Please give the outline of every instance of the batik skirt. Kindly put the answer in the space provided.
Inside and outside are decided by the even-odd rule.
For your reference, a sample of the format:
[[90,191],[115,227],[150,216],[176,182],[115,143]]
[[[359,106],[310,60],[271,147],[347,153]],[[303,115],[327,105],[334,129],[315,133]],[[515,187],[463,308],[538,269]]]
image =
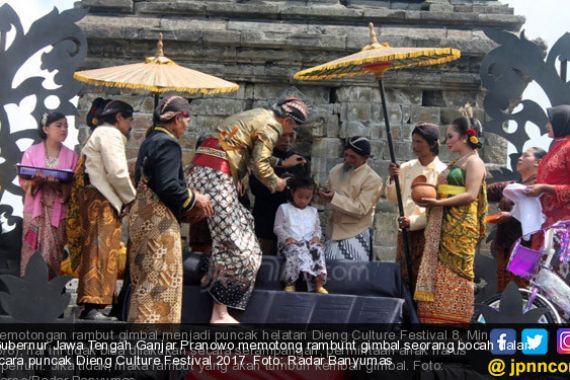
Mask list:
[[60,274],[60,264],[64,257],[65,233],[65,224],[63,219],[58,227],[54,227],[51,222],[53,208],[53,204],[56,200],[55,189],[44,189],[42,195],[42,214],[34,218],[31,213],[24,213],[23,218],[23,238],[21,254],[21,276],[24,276],[29,261],[31,257],[36,251],[40,252],[43,259],[47,263],[50,279]]
[[80,192],[80,204],[83,205],[80,211],[81,223],[83,234],[79,275],[78,296],[77,303],[82,304],[86,303],[93,304],[108,305],[112,304],[118,276],[119,262],[119,252],[121,248],[121,221],[116,210],[106,198],[94,186],[86,186]]
[[210,196],[215,214],[207,220],[212,240],[212,249],[209,259],[208,271],[202,280],[202,285],[209,293],[216,302],[234,308],[244,310],[247,305],[253,289],[257,272],[261,263],[261,251],[254,230],[254,221],[252,215],[238,200],[238,193],[230,175],[209,167],[195,165],[191,170],[188,177],[188,186],[197,191]]
[[[409,243],[409,249],[411,261],[412,277],[414,285],[416,283],[424,247],[425,242],[424,233],[424,229],[413,231],[408,231]],[[403,244],[403,237],[402,232],[399,231],[397,239],[397,249],[396,260],[400,265],[402,277],[402,281],[408,282],[408,275],[407,264]]]
[[137,189],[137,195],[130,212],[129,231],[130,248],[129,253],[129,267],[132,290],[127,321],[135,323],[180,323],[181,317],[183,279],[182,256],[180,225],[170,209],[162,203],[156,194],[141,180]]
[[341,240],[328,240],[325,244],[325,256],[327,261],[332,260],[368,261],[370,260],[371,246],[370,237],[370,233],[368,229],[352,238]]
[[306,241],[299,244],[291,244],[283,246],[280,250],[281,253],[286,259],[282,274],[282,280],[288,284],[295,283],[298,279],[300,274],[303,274],[305,280],[309,291],[313,291],[315,277],[320,276],[323,281],[323,285],[326,281],[326,277],[327,273],[323,248],[321,244],[312,244]]

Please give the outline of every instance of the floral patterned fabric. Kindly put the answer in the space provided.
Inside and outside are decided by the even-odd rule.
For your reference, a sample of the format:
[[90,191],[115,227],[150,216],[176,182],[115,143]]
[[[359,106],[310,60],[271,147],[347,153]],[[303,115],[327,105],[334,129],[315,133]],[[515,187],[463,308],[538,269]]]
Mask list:
[[65,243],[65,229],[60,227],[54,227],[51,222],[52,212],[57,190],[44,188],[42,195],[42,205],[43,211],[41,215],[35,218],[29,213],[24,213],[23,222],[23,241],[21,253],[21,275],[24,276],[30,257],[37,251],[41,252],[42,257],[48,266],[50,279],[60,274],[60,264],[63,260],[64,252],[63,248]]
[[556,139],[549,151],[542,159],[539,164],[536,182],[538,184],[544,183],[554,185],[556,191],[552,194],[546,193],[542,194],[541,199],[542,208],[546,218],[543,228],[550,226],[558,221],[570,219],[570,136]]

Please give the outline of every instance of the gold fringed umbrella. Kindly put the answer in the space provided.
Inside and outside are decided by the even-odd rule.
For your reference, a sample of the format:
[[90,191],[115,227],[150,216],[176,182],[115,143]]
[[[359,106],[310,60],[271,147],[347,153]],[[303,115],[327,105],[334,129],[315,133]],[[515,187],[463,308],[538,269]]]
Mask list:
[[294,75],[294,79],[301,80],[322,80],[356,76],[369,74],[380,75],[389,70],[395,70],[440,64],[452,61],[460,58],[461,54],[458,49],[448,48],[398,48],[392,47],[387,43],[379,43],[374,29],[374,25],[369,23],[371,43],[363,48],[360,52],[328,62],[324,64],[298,72]]
[[163,50],[162,33],[157,44],[157,51],[155,56],[146,58],[144,63],[131,64],[76,72],[73,77],[82,82],[92,85],[118,88],[141,89],[149,91],[155,94],[155,104],[158,100],[158,94],[168,92],[175,92],[191,94],[202,94],[206,95],[233,92],[239,89],[238,84],[210,75],[178,65],[173,61],[164,56]]
[[[372,22],[369,26],[371,43],[363,48],[360,52],[328,62],[318,66],[297,72],[293,78],[299,80],[324,80],[369,74],[373,74],[378,79],[383,109],[383,114],[385,122],[389,149],[392,163],[396,163],[388,115],[383,78],[385,72],[389,70],[395,70],[440,64],[459,59],[461,55],[459,49],[447,48],[395,48],[386,43],[379,43]],[[407,229],[403,229],[403,245],[410,282],[408,283],[412,296],[415,285],[411,279],[411,260],[410,256]],[[394,177],[400,216],[404,216],[404,211],[399,180]]]

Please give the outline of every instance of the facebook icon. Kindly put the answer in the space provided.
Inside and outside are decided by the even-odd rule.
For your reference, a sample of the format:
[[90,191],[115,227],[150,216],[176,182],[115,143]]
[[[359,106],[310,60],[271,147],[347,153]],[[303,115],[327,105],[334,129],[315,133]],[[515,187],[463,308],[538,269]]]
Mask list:
[[492,329],[491,332],[491,353],[495,355],[512,355],[516,353],[516,331],[513,329]]

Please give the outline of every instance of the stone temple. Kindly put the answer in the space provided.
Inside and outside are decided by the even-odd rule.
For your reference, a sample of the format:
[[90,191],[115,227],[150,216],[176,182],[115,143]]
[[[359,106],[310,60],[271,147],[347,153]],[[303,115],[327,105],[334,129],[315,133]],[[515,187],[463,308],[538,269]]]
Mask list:
[[[497,28],[518,32],[524,22],[524,17],[514,15],[512,9],[498,1],[474,0],[294,0],[286,1],[250,0],[82,0],[75,6],[89,8],[89,14],[79,23],[88,38],[88,55],[82,69],[86,69],[142,62],[145,56],[153,55],[159,33],[164,34],[164,54],[179,64],[239,83],[241,88],[236,93],[209,97],[191,96],[192,120],[183,142],[185,162],[189,164],[197,136],[212,130],[227,116],[250,108],[267,105],[276,98],[288,94],[300,95],[308,102],[314,119],[313,128],[302,131],[297,151],[311,157],[311,168],[316,180],[324,181],[329,170],[342,159],[343,139],[356,135],[367,135],[373,143],[371,166],[386,180],[389,158],[378,88],[373,77],[317,82],[298,82],[292,79],[294,72],[356,52],[369,43],[368,22],[374,22],[379,41],[395,47],[453,47],[461,50],[462,59],[444,65],[387,73],[385,79],[396,154],[400,162],[413,158],[410,133],[417,121],[440,123],[443,132],[452,120],[460,115],[459,108],[468,102],[475,105],[477,117],[484,123],[486,114],[482,111],[483,90],[478,72],[482,58],[496,45],[482,33],[485,28]],[[97,96],[112,96],[128,101],[137,109],[135,128],[128,146],[128,158],[134,158],[152,119],[153,96],[146,93],[88,87],[81,95],[79,106],[82,121],[92,100]],[[393,260],[395,256],[395,206],[383,200],[377,206],[374,237],[374,249],[377,259]],[[485,133],[482,155],[489,167],[506,164],[506,141],[493,134]],[[450,156],[443,145],[441,158],[448,162]],[[81,126],[80,140],[86,139],[85,126]]]

